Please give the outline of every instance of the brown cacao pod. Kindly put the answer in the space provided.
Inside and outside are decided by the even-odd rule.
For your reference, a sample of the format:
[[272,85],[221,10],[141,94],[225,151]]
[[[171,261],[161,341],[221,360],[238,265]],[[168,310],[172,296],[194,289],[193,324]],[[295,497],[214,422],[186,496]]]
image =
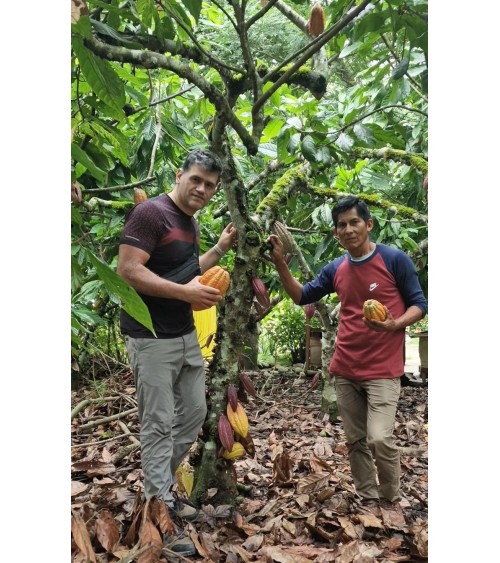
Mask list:
[[[226,269],[219,266],[214,266],[206,271],[200,278],[199,282],[210,287],[217,288],[220,292],[222,296],[226,293],[229,287],[230,283],[230,276]],[[193,303],[192,307],[194,311],[199,311],[205,308]]]
[[277,235],[281,239],[283,246],[283,250],[284,254],[293,254],[294,248],[294,241],[290,233],[285,225],[279,221],[275,221],[272,229],[273,233]]
[[321,4],[318,2],[314,4],[311,10],[308,25],[309,33],[312,37],[316,37],[322,34],[324,30],[324,12]]
[[237,410],[238,402],[237,390],[235,386],[233,385],[229,385],[227,391],[227,395],[229,403],[231,407],[235,412]]
[[82,192],[80,187],[75,183],[71,183],[71,201],[79,205],[82,203]]
[[363,313],[366,318],[370,320],[374,320],[383,321],[386,319],[386,313],[383,305],[378,301],[373,299],[369,299],[364,302],[363,307]]
[[235,409],[234,411],[229,403],[227,405],[227,417],[233,429],[239,436],[246,437],[248,433],[249,427],[248,419],[245,411],[241,403],[238,403],[236,411]]
[[252,277],[252,285],[255,296],[260,305],[265,309],[270,308],[270,298],[266,288],[262,280],[257,277]]
[[239,377],[245,391],[251,396],[255,397],[256,395],[256,391],[253,383],[250,378],[246,372],[243,371],[239,373]]
[[311,379],[310,388],[312,389],[316,388],[319,382],[320,378],[320,372],[317,372],[314,376],[312,380]]
[[234,432],[225,414],[221,414],[218,421],[218,433],[220,441],[222,445],[226,451],[231,451],[234,443]]
[[240,436],[239,441],[242,445],[246,452],[252,457],[254,457],[256,452],[254,443],[252,438],[250,434],[246,434],[248,435],[245,437]]
[[134,204],[138,204],[139,203],[147,200],[148,198],[146,193],[143,189],[139,188],[134,188]]
[[310,304],[305,305],[304,310],[305,308],[305,313],[306,319],[310,320],[314,315],[316,309],[314,303],[310,303]]
[[245,455],[245,450],[242,444],[236,441],[235,441],[231,450],[223,452],[223,456],[224,458],[229,460],[237,458],[242,457]]

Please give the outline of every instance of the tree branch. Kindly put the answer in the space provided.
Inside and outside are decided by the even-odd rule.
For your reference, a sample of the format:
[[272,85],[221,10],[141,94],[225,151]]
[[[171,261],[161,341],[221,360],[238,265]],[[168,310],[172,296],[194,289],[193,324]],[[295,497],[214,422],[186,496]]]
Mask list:
[[282,77],[275,82],[255,103],[252,109],[252,113],[258,112],[263,105],[281,85],[285,83],[296,71],[324,45],[337,34],[361,13],[370,2],[370,0],[364,0],[349,13],[339,22],[328,29],[311,43],[311,45],[297,61],[292,64],[291,68],[284,73]]
[[154,68],[163,68],[171,71],[195,85],[202,91],[219,112],[225,116],[229,125],[231,125],[242,141],[250,155],[256,155],[258,148],[258,142],[248,132],[233,112],[223,94],[214,86],[191,68],[188,63],[151,51],[131,49],[109,45],[95,38],[85,38],[85,45],[97,55],[107,60],[113,60],[119,62],[125,62],[143,67],[147,69]]

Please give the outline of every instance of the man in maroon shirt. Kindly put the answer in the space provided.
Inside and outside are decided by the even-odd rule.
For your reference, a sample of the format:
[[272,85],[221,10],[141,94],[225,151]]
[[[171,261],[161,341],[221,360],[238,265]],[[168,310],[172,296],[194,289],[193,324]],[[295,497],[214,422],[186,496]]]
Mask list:
[[[334,235],[347,252],[326,265],[312,281],[302,285],[291,274],[283,256],[283,245],[276,235],[269,236],[273,249],[271,255],[285,290],[295,303],[302,305],[314,302],[331,293],[337,293],[341,303],[339,327],[329,371],[335,382],[338,405],[344,426],[349,453],[350,464],[356,491],[365,506],[378,514],[379,506],[400,512],[400,457],[393,435],[396,410],[400,392],[400,377],[404,374],[403,351],[406,327],[420,320],[427,313],[427,302],[422,291],[416,270],[409,257],[401,250],[370,241],[370,233],[374,225],[368,207],[360,198],[349,196],[339,200],[333,209]],[[383,304],[387,316],[384,321],[368,320],[363,315],[363,303],[368,299],[376,299]]]
[[[222,166],[218,158],[207,151],[195,150],[190,153],[177,173],[175,186],[172,191],[139,203],[127,217],[119,247],[118,272],[141,296],[149,310],[156,336],[122,309],[120,322],[135,380],[140,424],[141,462],[144,475],[144,493],[147,500],[154,496],[165,501],[172,516],[195,522],[199,514],[195,508],[174,498],[171,491],[176,470],[196,439],[206,415],[204,364],[194,325],[192,303],[207,309],[222,299],[219,290],[199,283],[200,274],[215,265],[236,240],[237,234],[231,223],[224,229],[216,245],[199,258],[199,229],[193,215],[207,204],[214,194],[219,183]],[[194,555],[196,551],[194,544],[179,526],[175,533],[164,537],[164,547],[182,556]]]

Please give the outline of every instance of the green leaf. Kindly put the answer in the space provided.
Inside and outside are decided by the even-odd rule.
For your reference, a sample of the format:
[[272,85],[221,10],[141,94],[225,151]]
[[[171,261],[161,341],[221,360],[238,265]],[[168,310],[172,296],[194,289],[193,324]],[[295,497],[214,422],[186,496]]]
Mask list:
[[279,133],[281,129],[285,122],[283,119],[271,119],[264,129],[262,139],[264,142],[269,141],[275,138]]
[[87,254],[89,259],[95,267],[97,275],[102,281],[110,293],[116,295],[121,301],[121,305],[126,312],[149,330],[156,336],[149,311],[145,304],[136,291],[107,265],[96,257],[87,248]]
[[90,158],[76,143],[72,143],[71,148],[71,154],[72,158],[83,165],[93,177],[94,177],[102,184],[106,183],[107,177],[107,173],[95,165],[93,161]]
[[95,31],[102,35],[107,36],[117,41],[121,44],[129,47],[135,49],[139,49],[142,47],[140,43],[129,39],[128,36],[117,31],[113,28],[106,24],[97,20],[91,18],[90,21]]
[[276,158],[277,156],[277,148],[275,144],[273,143],[262,143],[259,147],[258,152],[261,154],[268,156],[272,158]]
[[366,143],[371,146],[374,144],[375,140],[374,136],[370,128],[360,123],[354,125],[353,131],[355,135],[362,141]]
[[92,37],[92,31],[91,20],[88,15],[83,15],[85,16],[81,16],[76,24],[72,24],[71,28],[73,33],[76,33],[81,36],[89,38]]
[[150,29],[153,18],[155,10],[155,6],[153,0],[136,0],[137,11],[141,18],[142,23],[148,28]]
[[194,18],[197,23],[198,21],[202,4],[202,0],[182,0],[183,3],[187,8]]
[[354,142],[352,138],[348,135],[346,133],[342,132],[336,140],[335,143],[338,146],[343,150],[347,151],[351,151],[350,150],[354,144]]
[[310,135],[306,135],[303,139],[301,145],[302,154],[308,161],[313,162],[317,162],[316,147],[313,139]]
[[385,26],[386,19],[386,15],[379,13],[372,13],[363,17],[356,26],[354,33],[354,40],[360,40],[367,34],[374,31],[380,34]]
[[341,53],[339,55],[339,59],[345,58],[346,56],[351,54],[355,52],[361,47],[362,47],[363,43],[362,41],[356,41],[355,43],[351,44],[346,47],[342,49]]
[[109,62],[98,57],[84,46],[80,37],[74,37],[72,41],[72,45],[80,63],[81,70],[89,85],[99,98],[113,109],[123,111],[122,109],[125,103],[125,94],[124,85]]

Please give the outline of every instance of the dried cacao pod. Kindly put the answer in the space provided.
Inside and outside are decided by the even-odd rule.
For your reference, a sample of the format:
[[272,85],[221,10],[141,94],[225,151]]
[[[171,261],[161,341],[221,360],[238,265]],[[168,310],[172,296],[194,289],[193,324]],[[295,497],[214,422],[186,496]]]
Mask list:
[[239,377],[245,391],[251,396],[255,397],[256,395],[256,391],[253,383],[246,372],[243,371],[239,373]]
[[283,245],[283,250],[284,254],[293,254],[294,248],[294,241],[290,233],[285,225],[279,221],[275,221],[272,229],[273,233],[279,237]]
[[265,309],[270,308],[270,298],[266,288],[262,280],[257,277],[252,277],[252,285],[255,296],[260,305]]
[[314,315],[316,309],[314,303],[310,303],[310,304],[305,305],[304,310],[305,308],[305,313],[306,319],[310,320]]
[[82,198],[83,200],[81,188],[75,183],[71,183],[71,201],[79,205],[82,203]]
[[374,320],[383,321],[386,319],[386,313],[383,305],[378,301],[373,299],[369,299],[364,302],[363,307],[363,313],[366,318],[370,320]]
[[[206,271],[200,278],[199,282],[210,287],[217,288],[220,292],[222,296],[226,293],[229,287],[230,283],[230,276],[226,269],[219,266],[214,266]],[[199,311],[205,309],[201,306],[194,303],[192,307],[194,311]]]
[[134,204],[138,204],[139,203],[147,200],[148,198],[146,193],[143,189],[139,188],[134,188]]
[[245,437],[240,436],[239,441],[242,445],[246,452],[252,457],[254,457],[256,452],[254,443],[252,438],[250,434],[246,434],[248,435]]
[[223,452],[223,456],[224,458],[229,460],[237,458],[242,457],[245,455],[245,450],[242,444],[238,442],[235,441],[231,450]]
[[248,419],[245,411],[241,403],[238,403],[237,409],[234,411],[229,403],[227,405],[227,417],[233,429],[239,436],[246,437],[248,433],[249,427]]
[[227,391],[227,395],[229,403],[231,407],[235,412],[237,410],[238,402],[237,390],[235,386],[233,385],[229,385]]
[[320,378],[320,372],[317,372],[314,376],[312,380],[311,379],[310,388],[312,389],[316,388],[319,382]]
[[233,447],[234,443],[234,432],[225,414],[221,414],[218,421],[218,433],[220,441],[222,445],[226,451],[231,451]]
[[314,4],[311,10],[310,15],[308,26],[309,33],[311,37],[316,37],[322,34],[324,30],[324,12],[321,4],[318,2]]

